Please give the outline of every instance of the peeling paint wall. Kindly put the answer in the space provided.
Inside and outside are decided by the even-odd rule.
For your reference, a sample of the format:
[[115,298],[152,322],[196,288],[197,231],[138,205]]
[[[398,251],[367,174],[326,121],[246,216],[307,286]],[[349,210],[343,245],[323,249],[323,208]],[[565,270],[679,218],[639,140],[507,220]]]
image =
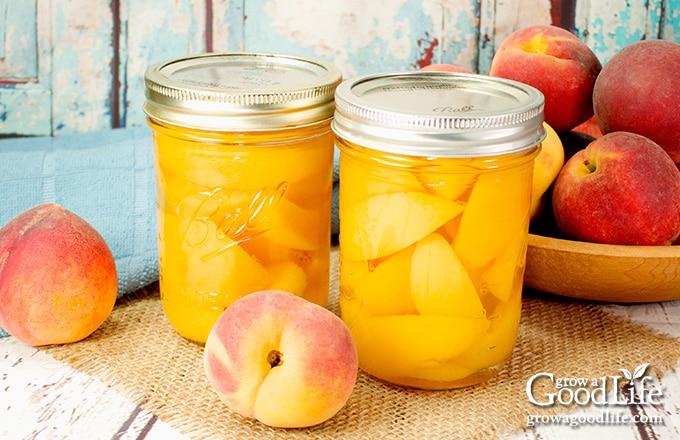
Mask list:
[[660,38],[680,42],[680,0],[583,0],[577,3],[575,22],[577,33],[598,55],[602,62],[606,63],[620,48],[639,40],[646,39]]
[[[174,57],[211,51],[255,51],[290,53],[324,59],[339,66],[346,77],[382,71],[414,70],[432,63],[453,63],[487,74],[496,46],[512,31],[529,25],[551,23],[551,5],[563,0],[385,0],[380,2],[319,0],[0,0],[0,135],[55,135],[145,124],[142,106],[144,98],[143,72],[152,63]],[[680,0],[575,0],[574,32],[591,46],[604,63],[621,47],[643,38],[663,38],[680,42]]]

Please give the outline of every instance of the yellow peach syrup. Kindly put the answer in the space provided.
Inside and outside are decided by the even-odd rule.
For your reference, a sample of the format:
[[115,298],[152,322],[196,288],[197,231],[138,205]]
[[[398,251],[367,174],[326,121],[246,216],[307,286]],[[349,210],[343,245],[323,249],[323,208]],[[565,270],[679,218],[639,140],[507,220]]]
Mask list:
[[521,297],[529,222],[533,163],[545,134],[543,126],[544,97],[538,90],[517,82],[471,74],[418,71],[372,74],[343,82],[336,90],[336,109],[332,126],[340,153],[339,233],[340,257],[340,311],[355,340],[361,369],[378,379],[398,385],[424,389],[452,389],[481,383],[498,373],[510,357],[516,341],[521,313]]
[[219,53],[172,59],[147,68],[145,112],[152,131],[155,162],[158,240],[161,302],[169,322],[180,335],[198,343],[204,343],[217,318],[236,299],[260,290],[284,290],[323,306],[328,302],[334,136],[330,127],[334,109],[334,92],[341,79],[340,70],[328,63],[286,55],[251,53]]

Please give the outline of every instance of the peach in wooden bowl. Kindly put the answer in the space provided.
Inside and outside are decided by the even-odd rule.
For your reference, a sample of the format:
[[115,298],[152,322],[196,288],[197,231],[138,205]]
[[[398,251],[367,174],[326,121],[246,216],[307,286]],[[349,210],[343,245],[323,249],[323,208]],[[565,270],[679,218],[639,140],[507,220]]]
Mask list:
[[524,286],[549,293],[584,300],[618,303],[639,303],[664,301],[680,299],[680,244],[669,246],[639,246],[604,244],[579,241],[566,236],[556,224],[550,203],[547,208],[531,225],[527,251],[524,282]]
[[676,165],[660,146],[647,138],[630,132],[612,132],[591,141],[567,160],[553,184],[546,208],[531,224],[524,281],[526,286],[547,292],[580,299],[624,303],[653,302],[680,299],[680,240],[677,235],[680,224],[680,174]]

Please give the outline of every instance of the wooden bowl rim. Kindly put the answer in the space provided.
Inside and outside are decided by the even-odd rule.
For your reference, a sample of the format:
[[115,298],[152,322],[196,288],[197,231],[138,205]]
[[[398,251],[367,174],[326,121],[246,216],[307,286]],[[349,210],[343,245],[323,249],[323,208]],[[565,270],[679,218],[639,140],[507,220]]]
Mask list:
[[616,258],[652,258],[665,259],[680,258],[680,246],[647,246],[617,245],[593,243],[538,235],[530,233],[528,239],[528,246],[538,248],[549,250],[596,256],[610,256]]

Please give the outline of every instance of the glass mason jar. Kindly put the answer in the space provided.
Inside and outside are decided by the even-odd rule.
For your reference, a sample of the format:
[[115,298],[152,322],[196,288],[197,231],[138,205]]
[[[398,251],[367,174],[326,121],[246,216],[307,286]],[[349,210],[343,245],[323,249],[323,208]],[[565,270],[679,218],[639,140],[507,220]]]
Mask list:
[[340,69],[326,63],[292,56],[248,53],[224,53],[173,59],[149,67],[146,73],[146,100],[143,106],[153,133],[156,177],[161,299],[166,316],[178,333],[190,340],[203,344],[217,317],[235,300],[249,293],[265,289],[286,290],[325,307],[328,296],[332,176],[334,138],[330,125],[334,109],[334,92],[341,79]]
[[544,97],[537,89],[515,82],[479,75],[426,72],[372,74],[342,83],[336,91],[336,113],[332,125],[340,152],[339,214],[340,218],[340,306],[342,318],[350,328],[356,342],[361,369],[373,376],[393,384],[426,389],[451,389],[476,384],[495,375],[511,355],[517,336],[521,310],[521,295],[529,220],[533,163],[545,134],[543,124]]

